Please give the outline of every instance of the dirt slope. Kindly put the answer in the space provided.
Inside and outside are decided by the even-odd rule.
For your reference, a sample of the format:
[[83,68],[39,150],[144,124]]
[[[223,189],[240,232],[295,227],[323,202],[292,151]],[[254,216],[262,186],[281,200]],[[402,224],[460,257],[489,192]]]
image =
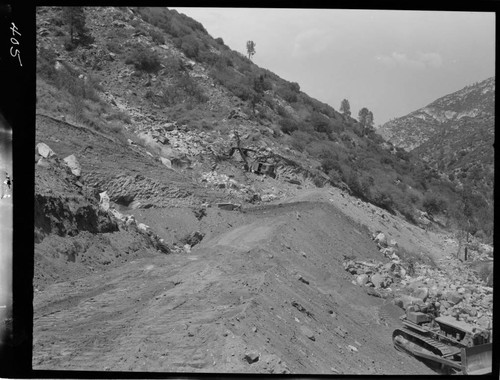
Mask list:
[[[367,259],[381,259],[375,245],[364,230],[327,203],[306,201],[249,210],[225,232],[204,240],[188,254],[161,255],[134,260],[107,272],[49,286],[34,297],[34,369],[74,369],[148,371],[311,373],[372,373],[389,374],[432,373],[426,366],[394,350],[391,340],[391,331],[398,323],[391,307],[384,306],[384,300],[368,296],[363,289],[352,284],[350,277],[342,268],[343,255],[348,254]],[[252,352],[259,354],[259,360],[250,365],[244,355]]]

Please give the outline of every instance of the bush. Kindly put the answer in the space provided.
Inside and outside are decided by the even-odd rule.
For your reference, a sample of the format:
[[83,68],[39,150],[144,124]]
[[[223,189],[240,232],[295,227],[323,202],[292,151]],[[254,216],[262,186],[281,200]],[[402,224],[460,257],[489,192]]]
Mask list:
[[338,160],[332,157],[326,157],[321,160],[321,168],[325,173],[329,173],[333,170],[338,171],[336,172],[340,173],[342,169]]
[[77,45],[77,44],[72,41],[71,40],[68,36],[64,41],[64,45],[63,45],[65,50],[69,52],[70,52],[76,49]]
[[251,89],[247,79],[249,78],[236,76],[231,72],[226,69],[220,70],[214,67],[211,71],[211,75],[217,83],[225,87],[232,93],[236,96],[245,101],[250,100],[252,96],[255,92]]
[[315,186],[319,188],[325,187],[324,186],[325,184],[323,179],[318,176],[314,176],[312,181]]
[[120,54],[122,52],[122,48],[119,43],[115,40],[111,40],[106,42],[106,46],[108,50],[109,51],[116,54]]
[[422,205],[425,211],[431,215],[440,213],[444,211],[447,207],[447,201],[443,198],[437,195],[431,193],[427,193],[424,198],[423,203]]
[[298,101],[297,93],[288,87],[279,87],[277,91],[278,95],[279,95],[286,101],[290,103],[294,103]]
[[298,126],[296,122],[293,120],[289,118],[282,118],[279,122],[282,132],[287,134],[289,135],[293,132],[297,130],[298,130]]
[[[199,103],[203,103],[209,100],[199,85],[187,74],[183,74],[178,76],[174,84],[164,87],[161,91],[161,100],[164,105],[169,106],[179,103],[185,100],[194,100]],[[150,94],[151,99],[153,94]],[[192,108],[192,105],[187,105]]]
[[39,49],[39,54],[37,58],[37,67],[36,65],[37,74],[41,77],[50,81],[53,82],[57,76],[58,73],[56,69],[55,70],[56,58],[57,56],[53,50],[42,47]]
[[130,115],[125,111],[117,111],[112,113],[106,118],[106,119],[110,121],[117,120],[124,122],[128,124],[131,124],[132,121]]
[[301,152],[303,152],[306,147],[306,146],[312,139],[312,137],[308,133],[298,130],[294,131],[293,131],[291,135],[292,139],[291,144],[295,149]]
[[140,45],[136,45],[132,50],[127,57],[125,61],[126,64],[133,64],[136,69],[141,71],[150,72],[157,72],[160,68],[160,59],[156,52],[152,51],[149,49]]
[[159,45],[161,45],[165,44],[165,39],[163,34],[162,33],[155,30],[150,30],[150,32],[149,33],[153,41],[154,42]]
[[225,45],[223,39],[220,37],[219,37],[215,39],[216,42],[221,45]]
[[391,193],[385,190],[374,190],[373,195],[372,194],[371,199],[374,204],[391,212],[393,212],[394,205],[394,201],[392,197]]
[[194,59],[198,60],[198,56],[201,47],[198,41],[194,36],[190,35],[186,35],[182,37],[174,39],[174,43],[177,48],[181,49],[188,58]]

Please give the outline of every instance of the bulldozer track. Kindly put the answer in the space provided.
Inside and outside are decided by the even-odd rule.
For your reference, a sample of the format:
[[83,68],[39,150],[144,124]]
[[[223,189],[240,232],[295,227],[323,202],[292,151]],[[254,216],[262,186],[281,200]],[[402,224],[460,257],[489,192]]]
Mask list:
[[429,337],[426,337],[414,332],[407,328],[402,328],[394,331],[393,336],[393,340],[397,335],[401,335],[405,338],[413,342],[420,342],[423,347],[436,354],[444,358],[448,358],[460,353],[461,349],[457,347],[449,346],[433,339]]

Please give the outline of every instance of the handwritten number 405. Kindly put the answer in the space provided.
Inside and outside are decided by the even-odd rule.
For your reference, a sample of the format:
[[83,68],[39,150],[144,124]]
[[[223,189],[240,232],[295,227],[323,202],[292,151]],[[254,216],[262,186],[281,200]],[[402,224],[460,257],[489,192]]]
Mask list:
[[[18,49],[13,46],[10,49],[10,53],[13,58],[17,57],[19,61],[20,66],[22,67],[20,52]],[[21,36],[21,34],[15,24],[12,21],[11,25],[12,25],[10,28],[12,32],[12,35],[15,36],[17,35]],[[13,45],[19,45],[18,41],[15,37],[12,37],[10,40]]]

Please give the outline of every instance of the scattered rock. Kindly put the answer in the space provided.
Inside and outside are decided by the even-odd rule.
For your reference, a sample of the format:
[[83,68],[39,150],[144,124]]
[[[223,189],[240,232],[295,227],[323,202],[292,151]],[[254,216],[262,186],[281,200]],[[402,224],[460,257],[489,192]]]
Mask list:
[[356,277],[356,281],[358,285],[363,286],[365,286],[369,280],[369,276],[366,274],[361,274]]
[[309,281],[305,279],[304,279],[302,275],[298,275],[298,280],[304,283],[309,285]]
[[445,297],[448,302],[452,305],[455,305],[462,301],[463,297],[462,295],[455,291],[451,292],[446,293]]
[[63,159],[64,161],[70,169],[73,174],[78,177],[81,175],[81,167],[78,161],[74,155],[71,155]]
[[258,361],[260,356],[256,351],[250,351],[252,352],[247,352],[244,357],[245,360],[250,364],[254,363]]
[[344,330],[342,326],[339,326],[335,328],[334,331],[337,335],[343,338],[345,338],[348,334],[349,333],[345,330]]
[[313,341],[315,341],[315,336],[313,331],[307,327],[305,326],[301,326],[300,329],[303,334],[309,339]]
[[161,160],[162,164],[166,166],[167,168],[172,169],[172,163],[169,159],[162,157],[160,157],[160,162]]
[[388,244],[390,248],[391,247],[398,247],[398,244],[396,240],[392,239],[391,239]]
[[382,274],[376,273],[370,277],[370,280],[376,288],[385,288],[390,285],[391,282],[392,284],[392,279],[388,276]]
[[420,287],[422,288],[418,288],[414,293],[413,296],[420,299],[425,302],[427,299],[429,295],[429,289],[426,287]]
[[355,347],[351,345],[348,345],[347,348],[352,352],[358,352],[358,349]]
[[99,193],[100,199],[100,208],[105,211],[108,211],[110,207],[110,199],[106,191]]
[[55,156],[55,154],[53,151],[47,144],[43,143],[38,143],[36,146],[36,153],[45,158],[49,158],[50,157]]
[[387,247],[387,239],[385,235],[386,234],[380,233],[375,237],[374,241],[379,244],[379,245],[383,247]]

